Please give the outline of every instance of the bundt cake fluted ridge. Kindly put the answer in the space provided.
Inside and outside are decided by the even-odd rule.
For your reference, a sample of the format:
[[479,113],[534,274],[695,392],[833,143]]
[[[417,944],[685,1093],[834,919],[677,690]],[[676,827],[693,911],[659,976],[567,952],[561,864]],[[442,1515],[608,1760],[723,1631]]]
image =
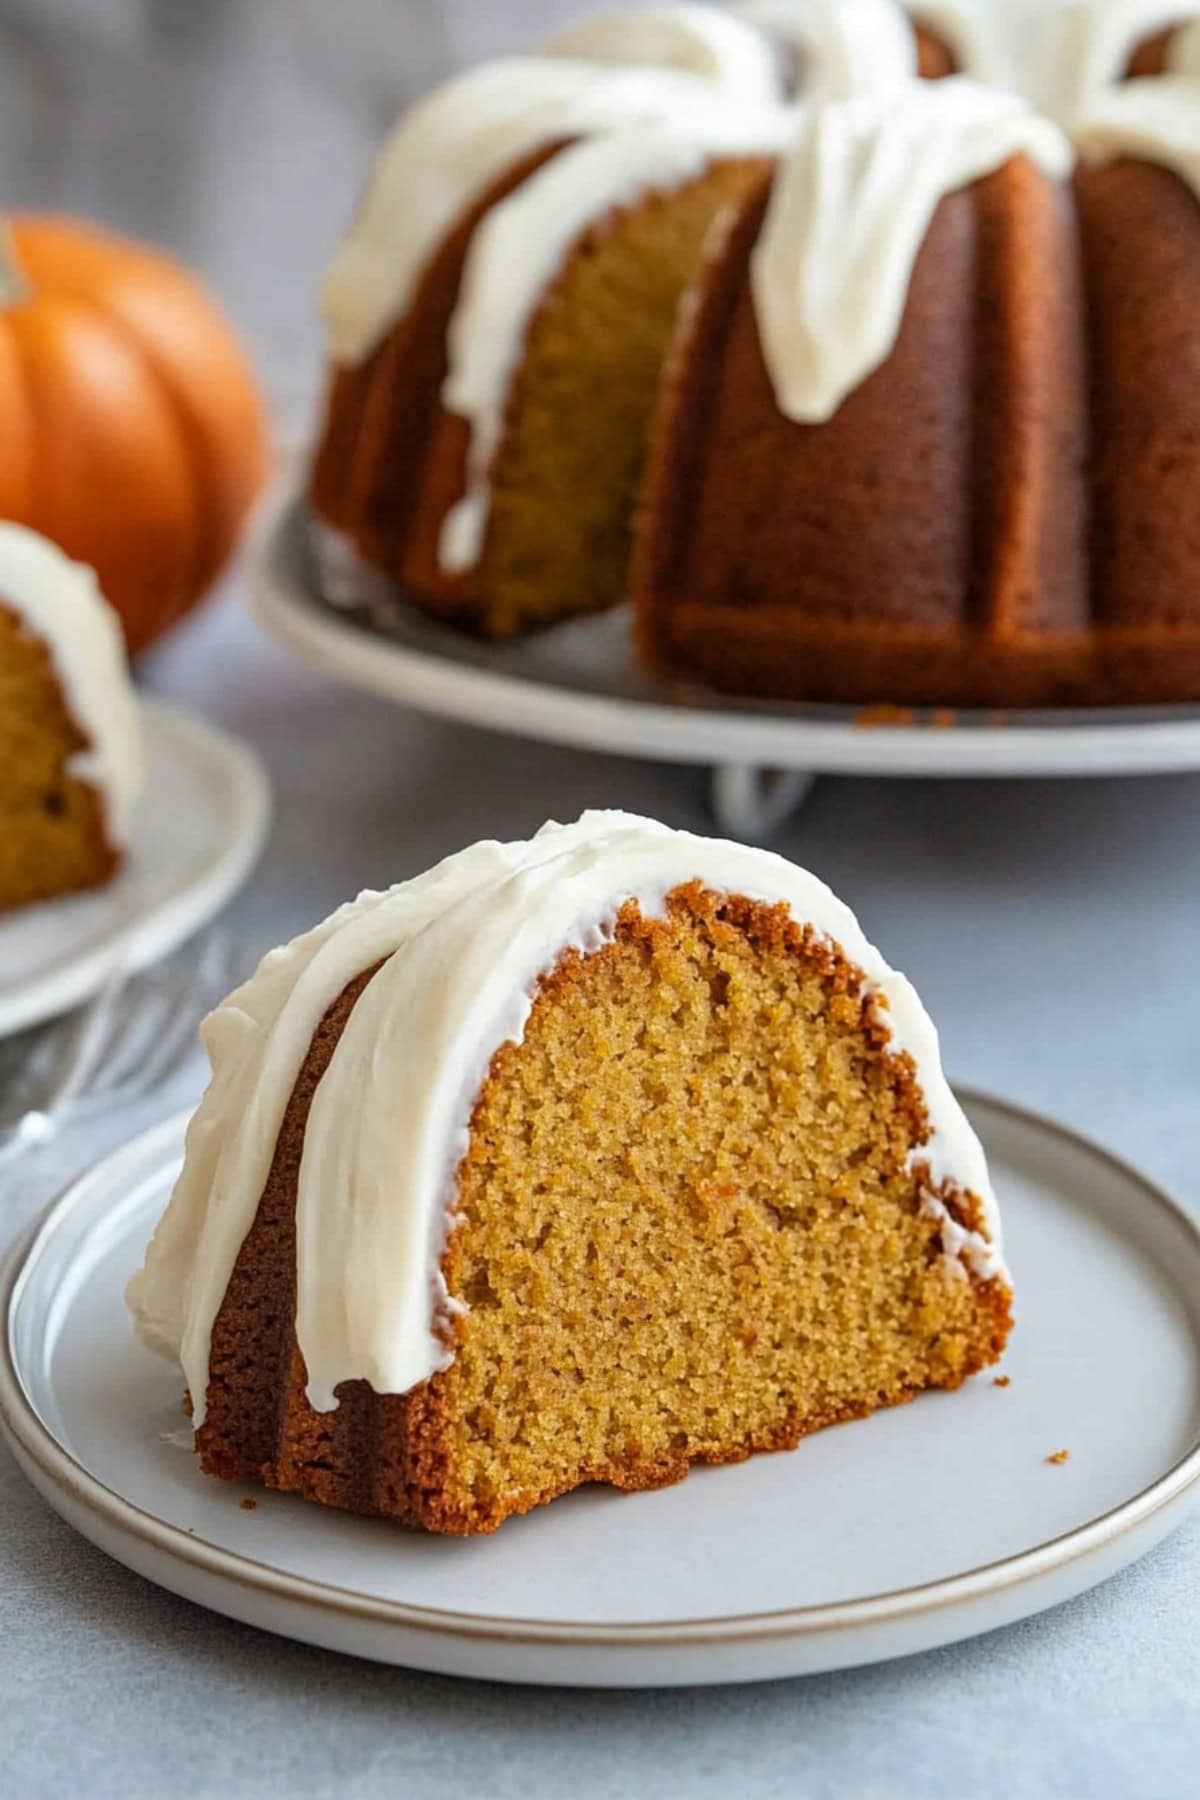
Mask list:
[[[805,700],[971,706],[1093,704],[1200,698],[1200,563],[1185,505],[1200,427],[1200,317],[1194,264],[1200,248],[1200,88],[1179,77],[1127,84],[1095,102],[1073,131],[1086,155],[1070,183],[1052,160],[1007,155],[1003,135],[964,186],[953,164],[976,153],[976,112],[1011,104],[956,80],[825,106],[802,131],[774,185],[764,183],[714,250],[668,366],[639,531],[635,578],[641,648],[656,669],[734,691]],[[942,169],[929,194],[940,196],[922,236],[904,216],[920,189],[913,168]],[[820,206],[789,203],[819,178],[832,230],[858,251],[861,266],[821,239]],[[897,335],[884,329],[889,291],[901,304]],[[840,374],[847,358],[860,357],[857,385]],[[886,198],[888,168],[904,197]]]

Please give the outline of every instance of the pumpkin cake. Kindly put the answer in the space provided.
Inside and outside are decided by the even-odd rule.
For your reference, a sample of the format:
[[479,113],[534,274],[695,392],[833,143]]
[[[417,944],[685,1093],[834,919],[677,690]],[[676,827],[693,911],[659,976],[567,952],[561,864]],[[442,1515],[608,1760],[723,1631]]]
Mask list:
[[144,781],[140,727],[118,620],[102,596],[92,570],[72,562],[43,537],[21,526],[0,522],[0,910],[103,884],[117,871],[127,842],[131,811]]
[[621,813],[592,813],[520,844],[481,843],[387,893],[369,893],[268,958],[203,1028],[213,1079],[189,1130],[184,1169],[128,1297],[142,1339],[182,1364],[203,1469],[441,1533],[478,1534],[588,1481],[641,1490],[680,1480],[691,1466],[795,1447],[807,1432],[961,1382],[999,1357],[1009,1332],[1011,1295],[983,1153],[941,1072],[936,1033],[910,985],[869,945],[852,915],[818,880],[771,853],[699,838]]
[[408,113],[385,148],[324,292],[334,373],[311,490],[313,512],[424,611],[496,638],[617,604],[634,591],[638,653],[654,674],[768,698],[943,706],[1136,704],[1200,699],[1200,584],[1188,504],[1200,424],[1200,211],[1200,5],[1186,0],[749,0],[728,11],[687,4],[620,8],[560,32],[537,52],[462,75]]

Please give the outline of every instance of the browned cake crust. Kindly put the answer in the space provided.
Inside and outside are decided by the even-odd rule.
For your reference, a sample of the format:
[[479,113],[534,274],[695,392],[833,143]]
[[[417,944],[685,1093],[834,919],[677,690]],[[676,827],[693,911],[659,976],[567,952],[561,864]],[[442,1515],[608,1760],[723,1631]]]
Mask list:
[[747,204],[706,271],[700,303],[679,333],[660,405],[636,547],[634,585],[641,656],[658,673],[772,698],[958,706],[1100,704],[1200,698],[1200,546],[1186,508],[1200,434],[1200,208],[1179,178],[1145,164],[1121,163],[1080,171],[1076,207],[1023,158],[940,205],[915,268],[896,350],[823,425],[796,424],[779,413],[757,335],[747,268],[768,202],[766,184]]
[[[451,1534],[479,1533],[587,1481],[635,1491],[682,1479],[692,1464],[740,1461],[755,1451],[792,1449],[807,1432],[908,1399],[923,1387],[953,1387],[1000,1355],[1010,1328],[1011,1293],[1001,1280],[979,1284],[942,1258],[937,1224],[921,1208],[929,1171],[906,1161],[929,1131],[911,1062],[887,1050],[887,1033],[854,968],[779,908],[716,897],[695,885],[673,894],[666,920],[645,920],[632,903],[622,911],[613,944],[587,959],[570,951],[540,986],[523,1042],[499,1050],[474,1109],[469,1150],[459,1171],[459,1223],[442,1260],[447,1287],[471,1306],[450,1328],[456,1361],[406,1396],[376,1396],[364,1382],[343,1384],[335,1412],[312,1411],[294,1333],[296,1187],[307,1113],[316,1087],[371,970],[345,990],[320,1026],[288,1107],[269,1177],[214,1328],[205,1421],[196,1444],[207,1472],[296,1492],[326,1504]],[[983,1226],[978,1200],[948,1187],[942,1199],[968,1228]],[[631,1135],[629,1105],[644,1108]]]
[[115,873],[121,858],[108,842],[101,798],[92,786],[67,771],[72,756],[89,746],[68,714],[48,648],[25,629],[0,596],[0,911],[103,884]]
[[518,162],[470,208],[442,243],[423,276],[410,309],[363,364],[333,371],[310,486],[311,503],[319,519],[345,533],[366,562],[397,581],[402,578],[412,525],[447,370],[446,330],[456,303],[473,234],[481,219],[564,146],[558,142]]

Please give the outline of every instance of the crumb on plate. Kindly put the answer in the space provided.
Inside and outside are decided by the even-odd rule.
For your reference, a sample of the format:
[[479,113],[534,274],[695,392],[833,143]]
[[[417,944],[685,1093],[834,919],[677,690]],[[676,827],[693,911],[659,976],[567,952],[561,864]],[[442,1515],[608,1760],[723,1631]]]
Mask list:
[[913,708],[886,703],[880,703],[860,709],[854,717],[853,726],[859,729],[871,729],[885,727],[909,727],[917,723],[917,714]]

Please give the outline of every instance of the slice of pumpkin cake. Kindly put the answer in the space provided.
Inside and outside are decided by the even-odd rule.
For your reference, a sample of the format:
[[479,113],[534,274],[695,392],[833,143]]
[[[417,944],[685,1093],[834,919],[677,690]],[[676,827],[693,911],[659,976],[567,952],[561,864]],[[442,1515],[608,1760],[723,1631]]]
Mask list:
[[72,561],[43,536],[20,525],[0,521],[0,911],[104,884],[118,871],[127,842],[132,812],[144,782],[141,728],[119,621],[103,597],[92,569]]
[[480,843],[389,892],[366,894],[267,959],[203,1028],[214,1076],[189,1131],[184,1171],[128,1296],[144,1340],[182,1362],[203,1468],[443,1533],[478,1533],[588,1481],[641,1490],[681,1479],[693,1462],[733,1462],[933,1388],[952,1388],[1001,1355],[1010,1326],[1011,1294],[983,1152],[941,1073],[936,1032],[911,987],[868,943],[851,913],[816,878],[769,852],[704,839],[621,813],[592,813],[520,844]]

